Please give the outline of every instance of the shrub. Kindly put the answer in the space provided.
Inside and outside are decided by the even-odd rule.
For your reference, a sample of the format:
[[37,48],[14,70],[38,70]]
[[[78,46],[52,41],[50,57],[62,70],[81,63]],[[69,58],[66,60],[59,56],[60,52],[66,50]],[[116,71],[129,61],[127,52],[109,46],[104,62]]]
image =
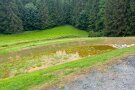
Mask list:
[[105,33],[101,32],[89,31],[89,37],[101,37],[105,35],[103,34]]

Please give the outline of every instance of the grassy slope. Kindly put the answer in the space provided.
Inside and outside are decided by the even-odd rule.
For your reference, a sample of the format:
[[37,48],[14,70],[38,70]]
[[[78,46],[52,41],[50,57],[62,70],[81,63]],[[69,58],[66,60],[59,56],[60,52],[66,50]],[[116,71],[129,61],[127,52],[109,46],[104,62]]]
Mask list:
[[[31,87],[42,84],[43,83],[53,82],[58,80],[62,78],[62,77],[83,69],[91,67],[96,64],[101,63],[103,63],[110,60],[114,57],[124,56],[126,54],[135,52],[135,47],[131,47],[129,48],[117,50],[92,57],[87,58],[80,60],[56,66],[51,67],[47,69],[25,74],[13,77],[14,78],[8,78],[4,80],[0,80],[0,90],[26,90]],[[90,40],[101,41],[107,39],[108,41],[108,38],[86,38],[68,39],[55,40],[45,41],[48,39],[53,39],[65,37],[76,37],[74,36],[81,37],[87,37],[88,35],[86,32],[82,31],[79,30],[71,26],[63,26],[61,27],[57,27],[55,28],[42,31],[26,32],[22,34],[6,35],[0,35],[0,41],[1,39],[0,46],[0,53],[6,52],[4,53],[6,53],[19,50],[26,48],[30,48],[33,46],[37,46],[49,44],[61,43],[75,41],[83,40],[87,40],[92,41]],[[62,72],[64,74],[60,75],[58,74],[58,72]],[[111,39],[110,41],[112,41]],[[115,40],[114,42],[116,42]]]
[[[77,61],[70,62],[65,64],[60,65],[51,67],[45,70],[42,70],[26,74],[18,76],[11,78],[6,79],[4,80],[0,80],[0,90],[27,90],[27,89],[36,85],[38,85],[44,83],[53,82],[57,80],[62,78],[62,76],[66,76],[67,75],[83,69],[86,68],[91,67],[96,64],[100,64],[105,63],[105,62],[110,60],[115,57],[115,58],[117,57],[121,57],[125,55],[130,53],[134,53],[135,52],[134,49],[135,51],[135,46],[133,47],[122,49],[120,49],[109,52],[95,56],[87,58],[82,59]],[[59,76],[58,72],[62,72],[64,74]]]
[[32,42],[20,44],[10,46],[0,47],[0,54],[5,54],[16,51],[20,51],[20,50],[24,49],[28,48],[26,49],[33,48],[34,48],[46,45],[57,44],[58,42],[58,44],[62,43],[71,42],[75,42],[80,40],[83,41],[96,41],[94,42],[98,41],[102,41],[102,38],[65,38],[63,39],[52,40],[42,41]]
[[50,29],[48,29],[40,31],[26,32],[21,34],[5,35],[0,35],[0,46],[3,46],[15,44],[25,42],[36,41],[36,40],[40,41],[38,40],[53,39],[67,37],[87,37],[88,35],[88,33],[84,31],[78,29],[68,25],[64,26],[62,26]]
[[[67,26],[62,26],[54,28],[41,31],[26,32],[21,34],[5,35],[0,35],[0,54],[4,54],[10,52],[17,51],[22,49],[27,48],[34,46],[39,46],[44,44],[53,43],[57,42],[57,40],[51,41],[47,42],[48,39],[54,39],[66,37],[88,37],[88,33],[84,31],[77,29],[71,26],[65,25]],[[69,40],[63,40],[65,39],[61,40],[61,42],[67,41]]]

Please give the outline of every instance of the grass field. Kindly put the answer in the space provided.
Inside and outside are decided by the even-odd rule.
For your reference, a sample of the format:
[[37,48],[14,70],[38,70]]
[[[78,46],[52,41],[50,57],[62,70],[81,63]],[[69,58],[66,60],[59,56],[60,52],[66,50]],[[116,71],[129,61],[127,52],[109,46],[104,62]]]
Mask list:
[[[40,46],[42,44],[46,44],[52,41],[46,42],[47,40],[51,40],[63,38],[79,37],[88,37],[88,33],[84,31],[77,29],[71,26],[66,25],[68,26],[62,26],[50,29],[40,31],[26,32],[21,34],[5,35],[0,35],[0,54],[4,54],[6,53],[15,51],[23,49],[34,46]],[[62,41],[66,41],[68,40],[64,40]],[[53,41],[51,42],[55,42],[57,41]]]
[[57,59],[54,62],[56,62],[56,64],[49,66],[46,68],[44,68],[30,72],[26,72],[27,68],[32,67],[35,65],[39,67],[41,66],[40,62],[40,57],[45,56],[43,55],[47,52],[52,51],[51,52],[63,49],[80,46],[97,45],[102,45],[123,44],[135,44],[135,37],[104,37],[88,38],[88,33],[77,29],[71,26],[61,26],[63,27],[58,27],[51,29],[40,31],[28,32],[22,33],[24,34],[4,35],[0,35],[0,41],[1,39],[0,46],[0,90],[25,90],[32,89],[38,86],[50,83],[51,84],[52,84],[60,80],[60,81],[67,76],[74,74],[79,73],[83,70],[90,68],[97,65],[103,64],[114,59],[121,58],[130,54],[134,54],[135,52],[135,46],[127,48],[121,49],[117,49],[112,51],[108,51],[103,53],[97,54],[93,56],[85,57],[78,60],[70,60],[63,63],[57,65],[57,60],[58,59],[59,60],[60,58],[56,56],[52,56]]
[[68,25],[64,26],[62,26],[50,29],[39,31],[26,32],[21,34],[5,35],[0,35],[0,46],[6,46],[15,44],[28,42],[33,41],[45,40],[50,39],[64,38],[65,36],[65,38],[72,37],[87,37],[88,35],[88,33],[84,31],[78,29]]

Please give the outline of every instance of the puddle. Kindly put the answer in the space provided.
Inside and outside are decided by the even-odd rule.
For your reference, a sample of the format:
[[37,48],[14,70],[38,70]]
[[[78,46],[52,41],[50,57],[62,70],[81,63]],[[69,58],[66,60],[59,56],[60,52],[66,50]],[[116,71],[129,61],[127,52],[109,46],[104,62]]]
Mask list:
[[115,48],[111,46],[107,45],[93,45],[89,46],[78,46],[70,48],[64,49],[57,51],[53,52],[53,54],[57,53],[55,54],[61,54],[63,52],[66,54],[77,54],[81,57],[91,56],[94,55],[103,53],[108,51],[115,50]]
[[84,57],[91,56],[99,54],[110,51],[114,50],[115,48],[112,47],[107,45],[98,45],[94,46],[79,46],[70,48],[62,49],[57,51],[49,52],[48,54],[44,55],[39,58],[40,65],[38,65],[38,66],[29,68],[27,72],[30,72],[46,68],[48,67],[57,65],[69,62],[80,59]]

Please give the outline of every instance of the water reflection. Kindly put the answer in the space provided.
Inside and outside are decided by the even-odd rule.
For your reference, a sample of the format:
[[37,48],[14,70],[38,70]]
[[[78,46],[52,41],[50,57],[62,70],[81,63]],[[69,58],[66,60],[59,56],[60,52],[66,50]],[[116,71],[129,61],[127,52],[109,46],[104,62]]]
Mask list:
[[79,46],[70,48],[64,49],[57,51],[55,51],[55,54],[59,55],[58,54],[60,55],[67,54],[73,54],[77,56],[80,55],[78,56],[83,57],[90,56],[103,53],[109,51],[116,49],[108,45],[94,45],[92,46]]

